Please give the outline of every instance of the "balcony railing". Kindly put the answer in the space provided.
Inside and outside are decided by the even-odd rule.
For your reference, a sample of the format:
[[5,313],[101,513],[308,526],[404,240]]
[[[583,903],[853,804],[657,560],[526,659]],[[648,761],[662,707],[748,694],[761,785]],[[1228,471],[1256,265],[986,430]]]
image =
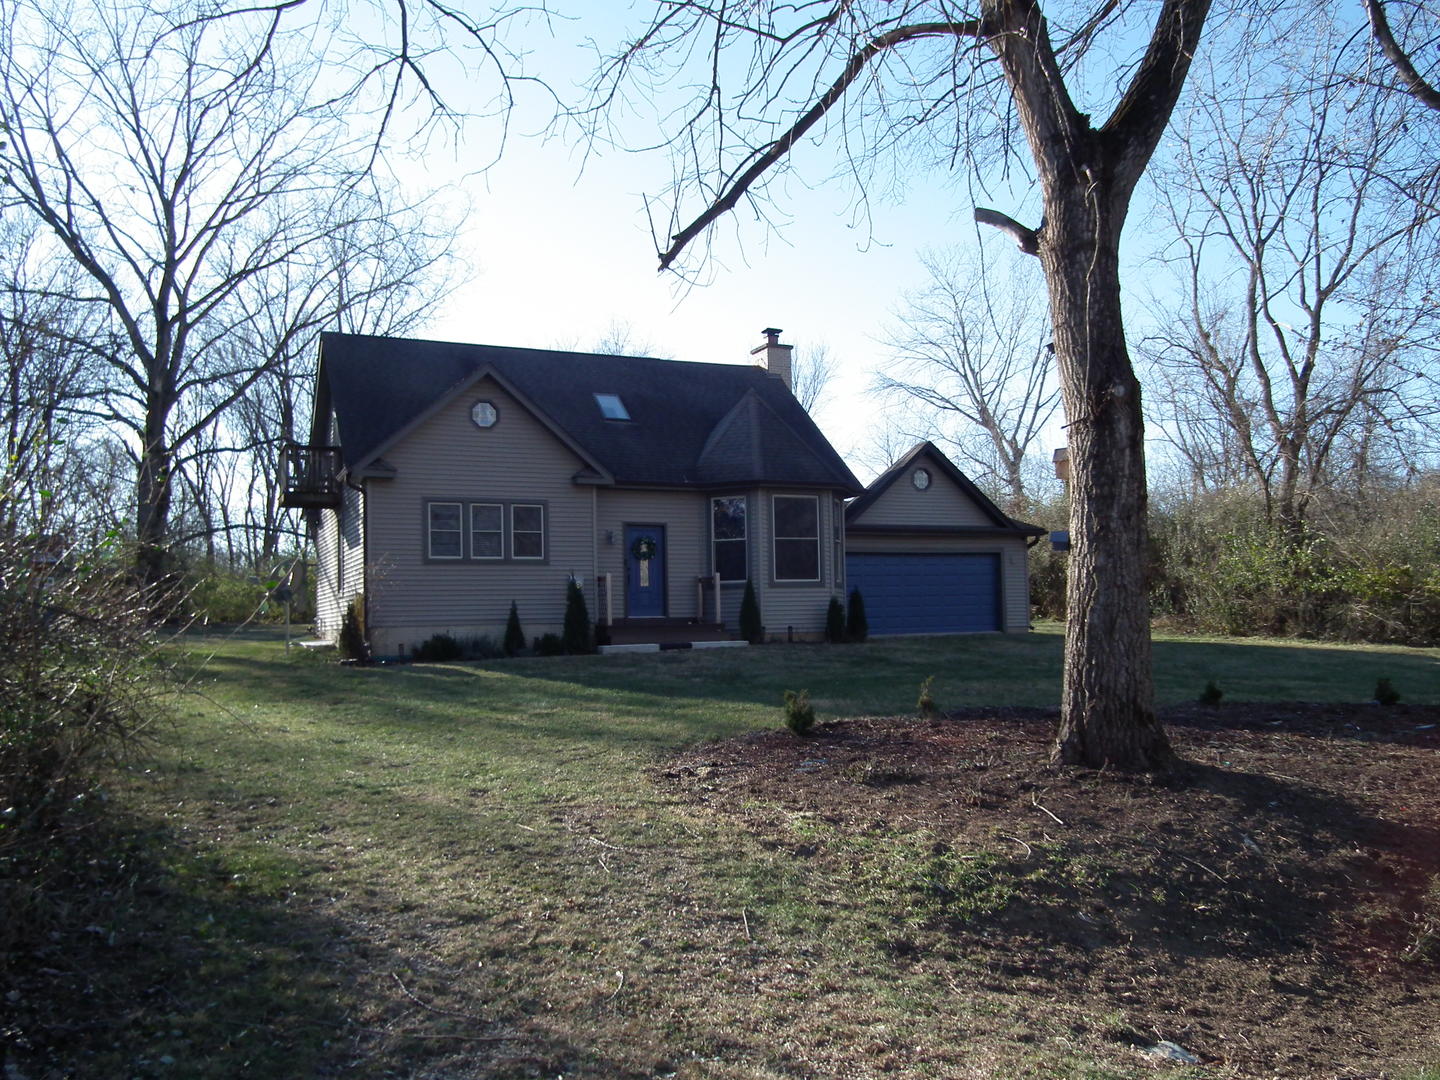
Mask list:
[[293,508],[333,508],[340,506],[341,494],[339,475],[341,461],[339,447],[286,444],[282,456],[282,506]]

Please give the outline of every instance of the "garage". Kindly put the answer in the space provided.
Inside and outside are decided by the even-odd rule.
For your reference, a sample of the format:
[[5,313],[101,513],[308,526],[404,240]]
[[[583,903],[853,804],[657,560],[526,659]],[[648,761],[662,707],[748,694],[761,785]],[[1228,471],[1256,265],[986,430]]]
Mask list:
[[1002,630],[999,553],[949,554],[906,553],[902,554],[852,553],[846,559],[848,588],[858,588],[864,598],[870,633],[880,635],[990,632]]
[[921,443],[878,478],[846,508],[846,591],[858,589],[863,597],[871,635],[940,634],[996,632],[1020,633],[1029,629],[1028,548],[1044,530],[1008,517],[931,443]]

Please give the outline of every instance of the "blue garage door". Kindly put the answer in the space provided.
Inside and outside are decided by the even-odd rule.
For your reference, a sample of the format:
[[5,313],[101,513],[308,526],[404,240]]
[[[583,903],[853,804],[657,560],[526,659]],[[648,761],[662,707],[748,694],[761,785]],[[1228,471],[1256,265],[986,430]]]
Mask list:
[[861,590],[871,635],[976,632],[1001,630],[999,571],[999,555],[993,554],[849,554],[846,560],[848,589]]

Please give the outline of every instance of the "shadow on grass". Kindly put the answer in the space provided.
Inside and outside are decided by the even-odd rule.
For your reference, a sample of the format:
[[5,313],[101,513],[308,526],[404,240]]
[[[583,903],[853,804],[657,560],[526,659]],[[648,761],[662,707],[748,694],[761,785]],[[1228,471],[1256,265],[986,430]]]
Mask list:
[[404,985],[414,964],[425,958],[388,946],[375,928],[385,917],[357,922],[353,912],[327,913],[328,899],[317,895],[253,885],[218,856],[199,854],[141,822],[117,821],[95,827],[84,848],[62,861],[52,851],[36,863],[9,847],[2,852],[6,869],[23,871],[0,882],[0,896],[9,920],[0,962],[7,998],[0,1024],[0,1072],[39,1080],[73,1076],[159,1078],[407,1076],[461,1052],[477,1076],[533,1075],[646,1076],[553,1034],[521,1013],[488,1019],[428,1004]]

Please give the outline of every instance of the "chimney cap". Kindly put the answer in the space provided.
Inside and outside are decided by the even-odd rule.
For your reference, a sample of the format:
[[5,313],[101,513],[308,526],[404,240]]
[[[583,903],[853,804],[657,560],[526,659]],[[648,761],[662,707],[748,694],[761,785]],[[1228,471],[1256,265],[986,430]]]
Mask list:
[[782,329],[770,327],[762,330],[762,333],[773,342],[783,332]]

